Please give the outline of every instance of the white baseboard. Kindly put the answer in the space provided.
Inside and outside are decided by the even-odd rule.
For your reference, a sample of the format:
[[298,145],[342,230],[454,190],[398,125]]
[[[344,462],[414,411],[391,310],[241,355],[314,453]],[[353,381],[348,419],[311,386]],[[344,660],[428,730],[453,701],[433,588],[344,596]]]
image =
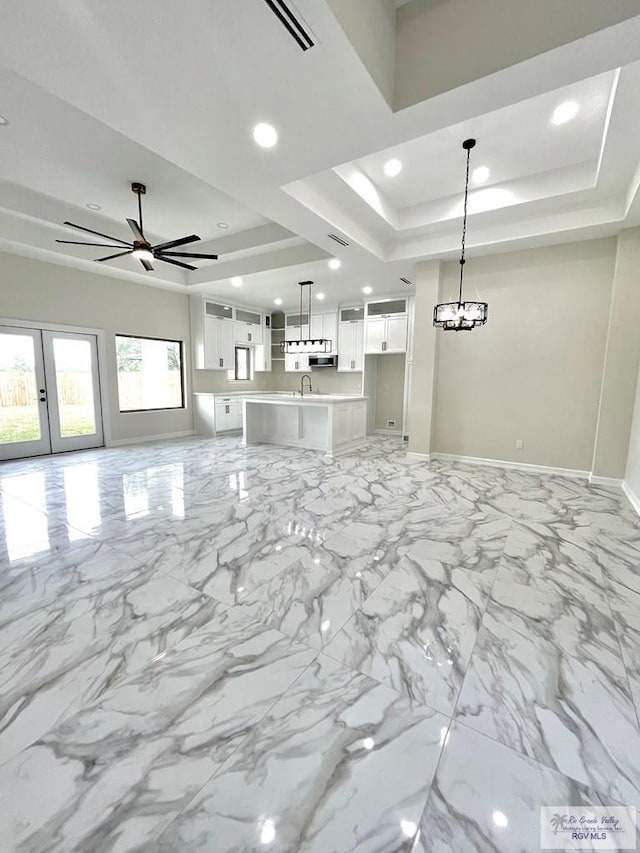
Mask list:
[[534,473],[543,474],[559,475],[569,477],[584,479],[589,479],[590,472],[587,471],[515,462],[504,460],[489,459],[442,453],[433,453],[430,458],[446,461],[450,461],[482,466],[489,466],[510,469],[521,470]]
[[384,429],[375,429],[373,434],[401,436],[403,431],[395,429]]
[[624,493],[632,505],[636,512],[640,515],[640,498],[629,486],[624,480],[622,483],[622,489]]
[[431,455],[426,453],[419,453],[415,452],[407,451],[406,456],[407,460],[414,461],[425,462],[429,462],[431,458]]
[[623,483],[622,479],[618,478],[612,478],[595,475],[591,473],[589,476],[589,482],[595,485],[601,485],[620,488],[622,487]]
[[188,430],[171,433],[161,434],[155,435],[139,436],[123,439],[113,439],[107,442],[105,446],[110,447],[131,445],[180,438],[189,437],[194,435],[194,430]]

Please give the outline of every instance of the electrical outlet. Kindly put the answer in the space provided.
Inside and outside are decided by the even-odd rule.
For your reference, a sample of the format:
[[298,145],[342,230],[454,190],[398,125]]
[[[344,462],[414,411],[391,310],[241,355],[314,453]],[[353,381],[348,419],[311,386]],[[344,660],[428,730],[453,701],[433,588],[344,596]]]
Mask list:
[[516,439],[516,449],[518,449],[520,450],[524,448],[524,442],[522,439],[518,439],[517,441]]
[[387,428],[395,428],[396,426],[396,421],[394,420],[387,420]]

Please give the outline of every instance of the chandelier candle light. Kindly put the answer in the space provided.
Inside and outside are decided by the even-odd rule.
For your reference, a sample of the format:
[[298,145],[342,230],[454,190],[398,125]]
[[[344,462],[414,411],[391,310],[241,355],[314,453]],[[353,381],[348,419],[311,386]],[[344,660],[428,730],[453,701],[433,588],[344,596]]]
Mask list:
[[488,310],[488,303],[477,301],[463,301],[463,277],[465,261],[465,248],[470,158],[470,151],[476,144],[476,139],[466,139],[461,146],[467,151],[462,240],[458,302],[438,303],[434,308],[433,325],[442,329],[455,331],[470,330],[487,322]]
[[308,339],[286,340],[280,343],[280,351],[284,354],[330,353],[332,350],[332,340],[324,338],[316,338],[312,339],[311,329],[312,315],[312,281],[299,282],[300,292],[300,329],[302,335],[303,297],[304,287],[308,288]]

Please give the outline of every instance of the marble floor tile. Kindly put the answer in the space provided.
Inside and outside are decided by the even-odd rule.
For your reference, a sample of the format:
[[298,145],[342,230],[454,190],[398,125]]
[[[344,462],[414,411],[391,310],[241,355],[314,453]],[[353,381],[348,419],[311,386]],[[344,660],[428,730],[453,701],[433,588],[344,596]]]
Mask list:
[[445,461],[417,462],[406,457],[406,444],[393,437],[374,437],[354,453],[333,459],[311,451],[273,446],[243,447],[238,434],[211,439],[172,440],[3,463],[0,467],[0,852],[5,853],[148,853],[205,850],[215,853],[422,853],[537,850],[539,805],[614,802],[640,805],[640,622],[640,521],[620,491],[571,478]]
[[[47,732],[51,727],[103,693],[115,679],[137,670],[181,640],[209,623],[224,607],[218,603],[168,576],[149,568],[143,569],[131,560],[96,542],[98,548],[87,560],[66,570],[35,579],[39,595],[28,599],[32,603],[0,624],[0,764]],[[10,593],[25,592],[24,585],[13,584]],[[28,592],[33,592],[33,584],[28,582]]]
[[609,601],[620,644],[622,657],[624,662],[632,695],[635,703],[637,715],[640,721],[640,594],[631,593],[626,587],[610,581],[607,585]]
[[415,702],[429,705],[446,714],[452,713],[469,662],[491,586],[491,579],[484,574],[451,567],[414,555],[410,551],[387,576],[328,645],[325,650],[326,654],[392,687]]
[[640,732],[620,652],[594,640],[587,649],[588,654],[569,654],[551,638],[545,637],[546,623],[538,630],[534,619],[522,620],[521,627],[513,627],[489,603],[457,704],[456,718],[468,726],[624,804],[640,805]]
[[541,824],[540,808],[544,806],[559,807],[573,806],[620,805],[616,801],[603,796],[598,792],[458,724],[454,724],[447,737],[443,752],[420,824],[419,835],[411,853],[539,853]]
[[134,850],[153,841],[233,752],[252,728],[311,662],[316,653],[274,631],[226,611],[204,629],[196,632],[133,674],[115,681],[103,694],[0,767],[0,850],[36,853],[78,853]]
[[449,719],[426,707],[413,707],[397,693],[320,655],[247,737],[221,770],[210,780],[161,837],[159,849],[163,853],[200,849],[226,853],[264,849],[278,853],[383,853],[411,849]]
[[237,610],[280,630],[287,635],[318,649],[325,647],[352,615],[381,583],[389,569],[384,550],[372,555],[364,549],[363,556],[340,557],[322,545],[309,544],[298,548],[299,557],[268,581],[254,589],[245,597],[236,597]]

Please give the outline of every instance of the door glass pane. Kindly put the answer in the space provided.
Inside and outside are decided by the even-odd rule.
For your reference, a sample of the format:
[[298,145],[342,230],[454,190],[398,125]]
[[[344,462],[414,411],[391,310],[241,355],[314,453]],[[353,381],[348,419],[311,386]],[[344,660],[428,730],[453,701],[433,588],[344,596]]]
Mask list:
[[93,378],[91,345],[89,341],[60,338],[54,338],[53,344],[60,425],[60,433],[62,437],[94,434],[96,430],[93,390]]
[[30,335],[0,334],[0,443],[6,443],[39,440],[41,436],[38,408],[38,391],[35,372],[34,340]]

